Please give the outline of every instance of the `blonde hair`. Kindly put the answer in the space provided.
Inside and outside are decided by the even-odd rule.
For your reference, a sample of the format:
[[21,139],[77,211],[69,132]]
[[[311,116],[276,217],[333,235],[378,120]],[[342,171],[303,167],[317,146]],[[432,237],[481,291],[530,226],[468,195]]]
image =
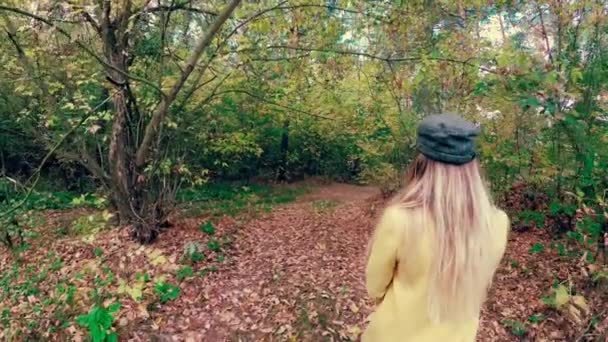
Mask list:
[[393,200],[403,208],[421,208],[425,228],[434,227],[433,241],[436,252],[431,265],[428,305],[430,317],[433,321],[438,322],[476,317],[485,298],[493,273],[488,252],[492,246],[488,246],[492,214],[495,209],[481,175],[478,161],[474,160],[463,165],[454,165],[436,162],[420,154],[411,165],[406,180],[406,187]]

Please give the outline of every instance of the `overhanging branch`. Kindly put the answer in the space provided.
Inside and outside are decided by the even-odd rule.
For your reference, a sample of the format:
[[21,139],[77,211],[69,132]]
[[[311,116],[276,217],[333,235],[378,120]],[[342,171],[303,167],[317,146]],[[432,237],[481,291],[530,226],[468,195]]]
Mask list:
[[172,6],[164,5],[153,7],[147,9],[144,11],[148,13],[159,12],[165,12],[180,11],[178,10],[184,11],[213,16],[217,16],[219,13],[206,9],[196,8],[191,6],[190,2],[176,4]]
[[[496,71],[473,63],[468,60],[458,60],[453,58],[447,57],[419,56],[408,56],[398,57],[374,55],[370,53],[358,51],[326,48],[319,48],[298,46],[278,45],[271,45],[261,48],[264,49],[280,49],[301,51],[310,52],[333,53],[333,54],[357,56],[389,63],[394,62],[407,62],[425,60],[441,61],[451,63],[464,65],[476,68],[485,72],[496,74],[498,74]],[[237,53],[244,52],[259,51],[260,49],[249,48],[233,51]]]
[[129,79],[148,85],[160,93],[164,98],[166,95],[160,88],[150,81],[127,73],[113,66],[98,55],[90,48],[80,41],[72,38],[71,34],[55,24],[50,20],[17,8],[0,5],[0,11],[7,11],[39,21],[53,28],[62,35],[78,46],[82,50],[88,54],[104,66],[116,72]]

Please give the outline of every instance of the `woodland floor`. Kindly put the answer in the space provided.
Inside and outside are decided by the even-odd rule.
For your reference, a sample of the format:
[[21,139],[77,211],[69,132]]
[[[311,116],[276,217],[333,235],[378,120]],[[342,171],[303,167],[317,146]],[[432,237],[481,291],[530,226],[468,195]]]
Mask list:
[[[191,277],[180,283],[181,295],[175,300],[162,305],[150,302],[138,302],[125,295],[117,322],[120,340],[154,341],[322,341],[357,340],[373,307],[367,299],[363,281],[365,251],[375,220],[383,205],[377,190],[373,188],[334,184],[316,189],[295,201],[254,217],[224,217],[216,222],[215,237],[221,237],[224,253],[216,269],[202,277]],[[478,341],[574,341],[585,333],[594,334],[589,324],[592,315],[608,326],[606,296],[592,292],[583,277],[585,272],[576,260],[562,260],[548,248],[542,256],[529,254],[529,250],[536,242],[550,244],[547,234],[540,230],[531,230],[521,233],[512,232],[505,257],[499,269],[482,314]],[[196,241],[205,245],[207,238],[198,228],[207,218],[200,217],[177,220],[175,226],[166,231],[154,246],[142,247],[131,241],[126,232],[106,232],[85,243],[82,239],[66,239],[46,246],[64,256],[61,274],[68,274],[86,266],[94,271],[102,266],[112,269],[118,278],[133,282],[135,270],[146,269],[150,275],[166,274],[173,281],[186,242]],[[575,319],[542,303],[541,298],[548,294],[555,279],[576,281],[580,293],[585,294],[591,312]],[[83,332],[78,329],[66,329],[71,333],[55,338],[81,340]],[[94,248],[102,248],[105,252],[101,261],[93,255]],[[4,270],[9,260],[3,255],[0,265]],[[82,280],[83,294],[86,286],[86,277]],[[152,290],[143,288],[144,297]]]

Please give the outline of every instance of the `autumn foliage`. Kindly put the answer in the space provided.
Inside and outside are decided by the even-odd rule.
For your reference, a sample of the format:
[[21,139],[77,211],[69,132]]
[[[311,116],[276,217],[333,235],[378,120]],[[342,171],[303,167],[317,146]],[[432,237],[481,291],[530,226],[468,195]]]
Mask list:
[[[376,211],[402,184],[401,173],[415,154],[416,124],[427,114],[446,111],[457,112],[482,126],[478,153],[497,204],[507,210],[514,226],[510,246],[483,314],[479,340],[599,340],[606,337],[608,218],[608,23],[605,3],[594,1],[303,1],[95,0],[71,1],[35,1],[5,0],[0,3],[0,238],[0,338],[10,340],[86,339],[109,341],[122,337],[200,339],[242,338],[292,340],[356,340],[371,309],[361,285],[361,262]],[[328,185],[311,179],[369,186]]]

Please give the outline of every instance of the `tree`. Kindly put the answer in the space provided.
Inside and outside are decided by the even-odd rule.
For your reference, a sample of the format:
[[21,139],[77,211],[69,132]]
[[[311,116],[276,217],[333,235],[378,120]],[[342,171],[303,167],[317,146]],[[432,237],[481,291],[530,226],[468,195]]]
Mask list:
[[[158,227],[166,217],[164,204],[167,189],[162,182],[154,183],[159,151],[158,140],[160,129],[172,105],[196,67],[204,52],[221,30],[222,26],[239,4],[241,0],[233,0],[218,13],[212,13],[213,20],[195,44],[191,55],[187,58],[176,79],[166,92],[150,80],[133,75],[131,69],[137,55],[133,50],[138,27],[145,24],[144,18],[148,12],[164,12],[166,17],[174,10],[182,9],[185,4],[178,5],[150,7],[150,0],[138,7],[132,0],[123,1],[119,4],[108,0],[102,0],[90,12],[87,7],[76,9],[76,15],[84,17],[96,33],[97,41],[92,44],[102,47],[103,55],[98,55],[83,42],[51,20],[15,7],[0,5],[0,10],[28,17],[49,26],[78,45],[80,49],[90,55],[99,63],[112,87],[104,89],[110,95],[113,111],[108,146],[108,174],[99,166],[93,157],[81,155],[75,158],[88,166],[111,189],[112,203],[118,212],[121,222],[133,224],[136,238],[142,242],[152,242],[158,233]],[[132,86],[133,82],[138,82],[155,90],[160,96],[160,101],[154,105],[149,116],[140,110],[138,97]],[[19,45],[11,19],[6,19],[7,34],[15,44],[23,68],[31,71],[30,76],[34,77],[33,64]],[[56,107],[46,84],[41,80],[39,86],[45,109],[52,112]],[[50,7],[50,13],[57,8]],[[59,17],[65,16],[60,12]]]

